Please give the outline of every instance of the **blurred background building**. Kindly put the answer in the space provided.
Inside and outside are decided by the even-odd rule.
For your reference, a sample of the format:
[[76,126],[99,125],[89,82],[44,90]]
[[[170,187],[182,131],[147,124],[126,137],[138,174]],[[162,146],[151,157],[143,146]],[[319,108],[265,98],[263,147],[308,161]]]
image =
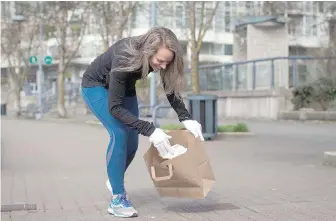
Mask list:
[[[297,1],[293,2],[245,1],[224,1],[220,2],[210,26],[204,37],[199,56],[199,65],[215,65],[232,64],[229,66],[214,68],[209,71],[201,71],[209,69],[200,68],[200,78],[204,79],[201,86],[205,90],[221,91],[225,90],[230,91],[236,89],[253,90],[259,87],[257,82],[262,82],[262,73],[259,81],[251,78],[248,65],[243,66],[238,63],[253,59],[272,57],[272,53],[266,54],[255,49],[253,51],[263,53],[245,57],[237,55],[238,46],[246,44],[249,40],[245,37],[236,38],[239,34],[239,27],[244,27],[251,23],[256,18],[263,18],[270,19],[274,16],[281,19],[283,32],[274,32],[270,38],[273,44],[281,45],[283,49],[276,56],[320,56],[319,52],[321,48],[328,47],[331,34],[329,21],[335,16],[335,8],[331,2]],[[85,19],[86,24],[82,41],[77,53],[70,62],[65,75],[66,91],[78,90],[82,75],[89,64],[100,54],[106,50],[102,33],[104,31],[102,11],[94,7],[84,9],[78,8],[67,15],[67,21],[73,25],[66,32],[69,48],[74,40],[79,38],[81,14],[86,13]],[[177,35],[184,50],[187,67],[190,68],[190,58],[191,53],[186,35],[189,16],[182,2],[156,2],[156,25],[171,28]],[[52,64],[42,64],[45,76],[44,82],[47,93],[57,94],[57,82],[59,58],[59,42],[54,36],[56,32],[55,27],[46,20],[43,25],[43,40],[42,46],[37,40],[33,43],[30,52],[26,57],[37,55],[41,46],[44,55],[50,55],[53,59]],[[153,25],[153,16],[151,2],[138,2],[123,27],[122,37],[143,34]],[[2,29],[10,25],[17,27],[23,32],[17,34],[19,44],[29,43],[29,36],[23,34],[25,29],[29,28],[29,22],[19,17],[24,11],[20,2],[1,2],[1,19]],[[296,64],[291,66],[288,58],[285,67],[286,71],[281,73],[286,75],[281,86],[288,88],[293,86],[293,73],[300,69],[306,72],[308,63],[304,60],[295,60]],[[38,70],[38,64],[30,64],[28,76],[24,89],[25,94],[30,93],[35,94],[37,89],[36,71]],[[1,62],[1,76],[4,83],[2,87],[6,89],[9,63],[2,51]],[[215,2],[206,2],[204,13],[206,17],[211,15]],[[267,70],[273,69],[265,74],[278,73],[270,60],[267,64]],[[196,7],[196,26],[200,21],[201,9]],[[272,76],[267,76],[267,87],[271,87],[270,84]],[[264,65],[259,61],[257,70],[261,70]],[[38,2],[29,2],[32,6],[38,7]],[[113,44],[114,39],[110,38],[109,45]],[[23,63],[15,66],[22,69]],[[222,72],[229,72],[224,76]],[[277,85],[276,78],[273,84]]]
[[[256,1],[222,1],[219,5],[211,25],[205,36],[200,53],[200,64],[219,63],[234,61],[233,54],[234,25],[240,18],[248,16],[260,16],[265,14],[264,8],[266,2]],[[317,48],[328,45],[329,30],[326,18],[332,15],[328,7],[329,2],[297,1],[295,2],[286,2],[287,7],[280,14],[288,18],[287,28],[289,36],[289,55],[307,55],[307,50]],[[171,28],[177,35],[185,51],[186,58],[190,58],[190,50],[188,50],[185,29],[188,17],[185,12],[184,4],[180,2],[157,2],[157,11],[156,15],[157,25]],[[104,46],[101,40],[100,33],[101,28],[100,23],[101,15],[93,11],[87,15],[88,26],[81,46],[74,62],[85,63],[89,63],[97,56],[104,51]],[[123,36],[136,35],[146,32],[151,26],[151,2],[139,2],[134,9],[130,19],[127,23],[127,28]],[[52,28],[45,25],[46,34],[44,38],[44,44],[45,53],[52,56],[57,60],[57,40],[52,37]],[[19,2],[3,2],[1,7],[2,13],[2,19],[10,14],[12,16],[19,15],[22,10]],[[209,10],[205,10],[205,16],[210,16],[214,2],[207,2],[209,5]],[[71,19],[76,20],[76,14],[81,14],[80,9],[74,13]],[[26,22],[22,21],[22,27],[24,28]],[[14,24],[21,21],[13,21]],[[5,61],[2,61],[4,67]],[[30,4],[37,4],[33,2]]]

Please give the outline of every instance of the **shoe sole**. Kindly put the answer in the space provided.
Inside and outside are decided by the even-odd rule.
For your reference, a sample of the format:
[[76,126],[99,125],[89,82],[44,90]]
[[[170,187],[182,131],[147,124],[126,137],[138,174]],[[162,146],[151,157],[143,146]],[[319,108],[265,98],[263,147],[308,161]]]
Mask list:
[[138,214],[136,213],[134,213],[130,216],[125,215],[116,213],[112,210],[114,209],[108,208],[108,210],[107,210],[110,215],[113,215],[117,217],[126,218],[138,217]]

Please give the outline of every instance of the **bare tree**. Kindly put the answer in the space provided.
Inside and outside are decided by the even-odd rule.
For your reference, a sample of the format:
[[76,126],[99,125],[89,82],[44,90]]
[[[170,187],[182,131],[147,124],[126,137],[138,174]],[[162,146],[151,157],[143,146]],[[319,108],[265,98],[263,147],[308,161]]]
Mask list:
[[[304,94],[302,97],[298,96],[295,99],[298,109],[304,107],[314,108],[324,110],[328,110],[333,102],[335,102],[336,96],[336,75],[334,70],[336,69],[336,3],[332,2],[316,2],[317,3],[320,11],[323,11],[324,18],[321,20],[310,25],[306,30],[310,31],[310,29],[323,30],[327,35],[327,39],[322,37],[320,43],[321,47],[307,50],[307,54],[313,57],[325,57],[322,59],[317,59],[309,62],[306,66],[307,71],[305,73],[306,81],[296,89],[298,95]],[[305,103],[305,99],[309,99],[309,102]],[[305,95],[309,90],[309,96]]]
[[[330,91],[331,90],[336,91],[336,76],[335,72],[336,66],[336,3],[332,2],[324,2],[326,5],[326,10],[325,12],[326,16],[324,20],[321,24],[317,24],[317,26],[324,25],[327,31],[328,35],[328,45],[325,47],[321,47],[316,50],[312,52],[313,55],[321,57],[325,57],[327,58],[318,62],[316,70],[317,74],[316,74],[318,79],[321,83],[318,85],[320,90],[324,92],[328,85]],[[324,98],[320,100],[319,99],[322,109],[326,110],[329,106],[329,102],[324,101]],[[324,81],[320,80],[324,78]],[[324,83],[329,85],[322,84]]]
[[198,71],[199,61],[199,56],[204,36],[212,24],[213,19],[219,4],[219,2],[215,2],[211,3],[211,5],[207,2],[195,2],[191,1],[189,2],[185,2],[185,6],[186,14],[189,16],[187,29],[188,31],[187,37],[188,41],[188,44],[191,49],[191,60],[192,82],[192,91],[196,94],[200,92],[199,85],[199,75]]
[[105,50],[115,41],[121,39],[125,30],[127,30],[127,24],[131,16],[134,9],[138,3],[136,2],[129,2],[125,1],[117,2],[108,1],[106,2],[92,2],[93,12],[94,10],[95,15],[99,18],[100,34],[102,38],[104,45]]
[[[3,58],[9,64],[7,69],[10,91],[14,98],[13,103],[14,109],[18,118],[21,114],[21,99],[20,92],[21,92],[28,73],[30,68],[29,62],[29,58],[34,50],[34,42],[38,28],[38,23],[40,18],[38,14],[39,12],[38,8],[28,2],[15,2],[15,6],[18,10],[15,15],[6,13],[2,16],[1,35],[1,47]],[[14,3],[14,2],[1,2],[1,7],[4,7],[8,9],[9,4]]]
[[164,2],[157,4],[158,15],[161,17],[161,25],[165,26],[174,27],[181,30],[181,31],[186,37],[188,44],[187,44],[191,51],[190,58],[190,63],[192,75],[192,89],[193,93],[200,93],[199,84],[199,74],[198,70],[199,64],[199,56],[203,41],[204,37],[208,31],[212,26],[213,20],[218,8],[220,2],[199,2],[187,1],[185,2]]
[[[325,16],[323,20],[318,23],[312,24],[309,29],[313,28],[323,30],[328,36],[328,44],[325,44],[324,40],[320,40],[321,47],[314,49],[308,50],[308,54],[313,56],[320,57],[324,57],[329,58],[320,61],[317,65],[317,72],[316,77],[326,77],[333,81],[336,80],[336,74],[334,73],[336,60],[336,3],[332,2],[316,2],[319,4],[324,3],[323,7],[325,10],[324,12]],[[335,85],[336,87],[336,81]]]
[[[336,68],[336,64],[335,66],[336,60],[336,15],[336,3],[334,2],[329,2],[330,5],[329,6],[330,15],[332,15],[328,18],[329,40],[328,51],[328,55],[329,57],[333,57],[335,59],[329,59],[328,62],[327,67],[328,65],[328,69],[333,76],[333,80],[336,81],[336,76],[336,75],[334,71]],[[336,82],[335,83],[335,88],[336,86]]]
[[57,105],[59,117],[66,117],[67,113],[65,108],[64,91],[64,81],[65,73],[71,61],[76,55],[78,51],[84,36],[87,24],[86,15],[87,9],[89,8],[89,4],[85,2],[50,2],[49,5],[50,20],[51,25],[55,27],[54,37],[56,38],[58,46],[58,55],[59,59],[58,70],[58,105]]

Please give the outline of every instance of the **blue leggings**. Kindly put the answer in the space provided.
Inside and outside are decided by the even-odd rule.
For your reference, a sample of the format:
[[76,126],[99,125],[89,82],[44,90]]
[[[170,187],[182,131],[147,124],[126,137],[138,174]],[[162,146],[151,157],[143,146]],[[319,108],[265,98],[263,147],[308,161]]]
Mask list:
[[[134,157],[138,148],[138,134],[135,130],[128,127],[110,114],[108,107],[108,91],[103,87],[96,86],[98,87],[82,88],[82,95],[89,108],[102,123],[107,130],[110,136],[110,140],[106,154],[106,161],[108,177],[113,190],[113,194],[120,194],[125,192],[124,183],[124,175],[127,169]],[[124,102],[124,107],[137,117],[139,116],[137,97],[125,97]]]

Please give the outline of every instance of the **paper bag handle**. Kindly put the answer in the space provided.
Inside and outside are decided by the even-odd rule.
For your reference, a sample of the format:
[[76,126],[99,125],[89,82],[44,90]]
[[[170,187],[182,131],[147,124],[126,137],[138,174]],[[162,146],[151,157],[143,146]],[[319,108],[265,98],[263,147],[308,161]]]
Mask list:
[[171,178],[173,174],[172,168],[172,164],[169,164],[167,165],[169,170],[169,175],[160,177],[156,177],[155,172],[155,170],[154,166],[151,166],[151,171],[152,179],[156,181],[162,181],[167,180]]

